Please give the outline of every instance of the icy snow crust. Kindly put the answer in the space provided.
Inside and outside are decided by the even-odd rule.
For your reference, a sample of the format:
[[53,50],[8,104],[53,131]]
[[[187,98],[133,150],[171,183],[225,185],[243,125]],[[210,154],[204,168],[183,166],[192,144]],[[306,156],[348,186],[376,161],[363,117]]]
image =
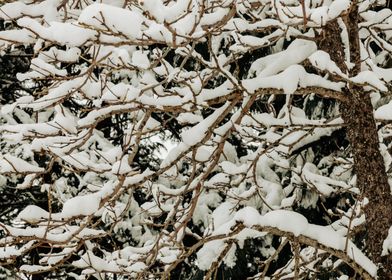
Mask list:
[[[80,256],[71,264],[82,269],[82,277],[100,273],[122,273],[135,279],[157,264],[165,272],[187,257],[182,241],[187,234],[196,238],[197,266],[208,271],[228,244],[230,238],[235,240],[222,260],[228,268],[236,265],[236,250],[243,247],[246,239],[260,238],[269,243],[268,227],[297,237],[302,236],[344,253],[372,276],[376,276],[376,266],[346,237],[352,228],[365,222],[360,210],[364,201],[355,206],[342,202],[349,210],[330,214],[342,216],[330,225],[323,227],[308,222],[305,217],[290,210],[297,205],[311,209],[320,201],[345,193],[359,194],[349,160],[333,155],[325,156],[316,164],[311,144],[339,130],[343,124],[335,106],[325,115],[319,105],[310,115],[304,108],[314,101],[317,88],[333,96],[341,96],[342,89],[355,84],[362,86],[372,94],[376,120],[392,120],[392,102],[381,98],[392,79],[392,69],[381,68],[385,54],[369,52],[361,41],[363,63],[359,74],[352,78],[342,71],[326,52],[319,50],[312,40],[319,28],[335,18],[343,27],[341,17],[353,3],[349,0],[305,1],[308,32],[303,33],[303,7],[296,1],[236,1],[232,0],[212,1],[179,0],[175,1],[143,0],[124,6],[122,1],[81,1],[80,7],[67,6],[67,14],[60,6],[64,0],[20,1],[0,6],[0,19],[17,22],[17,28],[0,32],[0,47],[18,43],[32,46],[35,51],[29,71],[17,74],[18,80],[26,85],[45,80],[52,81],[39,95],[22,92],[15,102],[0,107],[0,142],[5,145],[0,154],[0,188],[14,183],[17,189],[37,188],[50,195],[59,207],[56,213],[31,204],[21,210],[12,225],[0,223],[0,228],[6,236],[0,239],[0,260],[21,257],[34,248],[37,242],[47,242],[60,250],[41,257],[39,265],[22,265],[21,271],[31,273],[50,270],[71,256]],[[390,11],[366,11],[375,2],[366,0],[359,3],[364,28],[361,32],[362,40],[372,31],[386,29],[383,36],[372,34],[391,53],[392,47],[386,42],[392,37]],[[141,169],[137,159],[146,147],[156,144],[155,139],[161,139],[168,151],[148,150],[151,160],[157,154],[165,154],[152,168]],[[243,55],[263,48],[271,50],[270,54],[262,55],[250,63],[248,71],[239,79],[239,70],[231,67]],[[131,242],[110,251],[100,247],[99,239],[110,233],[132,237]],[[164,114],[179,124],[177,140],[169,145],[167,139],[173,130],[166,121],[156,117]],[[100,126],[104,120],[121,121],[122,136],[110,128],[108,136]],[[62,175],[49,184],[41,179],[59,165]],[[392,251],[392,230],[382,246],[384,256]],[[382,143],[381,148],[387,167],[392,163],[387,146]],[[292,102],[295,94],[307,94],[303,106]],[[261,112],[252,110],[255,100],[264,102],[266,109]],[[198,52],[197,44],[209,45],[207,55]],[[232,144],[238,140],[247,147],[242,153]],[[342,27],[342,41],[349,49],[348,34]],[[273,106],[277,95],[283,96],[281,109]],[[246,227],[233,235],[231,230],[240,223]],[[272,256],[271,249],[261,248],[265,257]],[[199,235],[191,231],[190,223],[201,230]],[[392,133],[380,130],[380,140]],[[65,65],[77,68],[72,76]],[[45,155],[45,160],[36,161],[36,154]],[[139,190],[146,200],[135,199]],[[268,11],[257,12],[258,3]],[[307,245],[300,254],[314,249]],[[70,110],[69,102],[81,110]],[[353,67],[347,57],[347,68]],[[101,251],[98,258],[93,250]],[[162,217],[162,224],[154,224]],[[74,183],[68,179],[75,175]]]

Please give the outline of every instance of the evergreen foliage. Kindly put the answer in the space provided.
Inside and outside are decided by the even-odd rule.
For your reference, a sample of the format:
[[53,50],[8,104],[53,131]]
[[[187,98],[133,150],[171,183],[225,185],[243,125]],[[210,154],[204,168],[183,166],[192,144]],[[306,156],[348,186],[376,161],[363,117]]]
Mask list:
[[[380,140],[380,150],[389,177],[391,168],[391,119],[390,84],[392,73],[389,63],[392,48],[390,32],[392,11],[383,1],[331,1],[197,0],[91,1],[26,0],[0,5],[0,93],[0,192],[0,260],[3,276],[37,279],[302,279],[375,279],[379,263],[368,252],[364,208],[368,200],[357,183],[356,170],[345,123],[341,116],[342,102],[346,102],[348,89],[355,85],[371,96]],[[345,19],[358,6],[360,21],[361,73],[351,76],[350,45]],[[341,44],[346,52],[346,73],[330,53],[322,50],[323,31],[328,22],[339,23]],[[387,256],[392,248],[392,234],[384,243]]]

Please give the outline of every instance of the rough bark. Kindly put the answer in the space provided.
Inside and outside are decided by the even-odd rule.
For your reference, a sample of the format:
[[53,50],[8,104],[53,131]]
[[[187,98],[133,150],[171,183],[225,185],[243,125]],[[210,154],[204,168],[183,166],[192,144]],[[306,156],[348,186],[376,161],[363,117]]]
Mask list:
[[369,202],[365,208],[367,234],[366,239],[367,250],[371,258],[374,262],[383,265],[379,272],[381,279],[392,279],[392,265],[391,256],[383,259],[381,256],[383,240],[387,237],[389,227],[392,225],[392,216],[391,211],[392,199],[385,169],[384,162],[379,150],[379,146],[377,130],[373,115],[373,108],[368,94],[355,87],[351,93],[350,103],[342,104],[341,109],[342,116],[347,126],[347,135],[350,142],[354,161],[354,170],[357,176],[357,185],[360,189],[363,196],[368,198]]
[[[351,150],[354,162],[354,170],[357,177],[357,185],[361,191],[362,197],[365,197],[370,201],[364,209],[366,217],[366,249],[369,256],[374,262],[380,265],[379,273],[379,279],[392,279],[392,256],[384,257],[381,256],[383,240],[387,237],[389,227],[392,225],[392,216],[391,211],[392,201],[392,197],[383,159],[379,149],[379,142],[377,128],[373,113],[373,107],[371,103],[370,94],[361,87],[355,85],[351,85],[344,90],[347,95],[347,101],[340,104],[342,117],[347,126],[347,136],[351,146]],[[359,38],[358,28],[359,16],[356,4],[353,4],[352,8],[347,14],[344,21],[349,35],[350,47],[350,62],[355,64],[349,70],[346,66],[343,45],[340,37],[341,31],[337,21],[330,22],[324,27],[322,32],[317,41],[319,48],[329,53],[331,57],[340,68],[351,76],[354,76],[359,73],[361,64]]]

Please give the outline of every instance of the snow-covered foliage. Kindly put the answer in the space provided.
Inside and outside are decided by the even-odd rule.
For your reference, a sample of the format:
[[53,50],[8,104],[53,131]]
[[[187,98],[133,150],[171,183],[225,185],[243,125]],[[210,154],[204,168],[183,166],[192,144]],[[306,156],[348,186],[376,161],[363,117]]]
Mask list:
[[[366,221],[362,209],[367,199],[360,198],[346,141],[342,140],[344,124],[335,101],[344,98],[344,88],[359,84],[371,93],[377,119],[384,122],[379,131],[386,168],[391,166],[390,146],[392,107],[388,94],[392,71],[387,67],[392,49],[391,39],[392,10],[379,8],[386,3],[369,0],[300,1],[272,0],[179,0],[101,1],[25,0],[0,6],[0,18],[16,27],[0,32],[0,48],[31,46],[33,54],[29,71],[16,74],[24,88],[8,104],[2,103],[0,117],[0,188],[14,188],[15,193],[37,189],[47,197],[47,203],[15,206],[16,215],[12,221],[1,218],[0,261],[4,266],[15,269],[19,275],[40,273],[82,279],[92,276],[101,279],[114,274],[132,279],[208,279],[228,273],[225,279],[285,279],[313,277],[317,279],[347,279],[355,273],[368,277],[376,277],[377,267],[365,256],[361,239],[351,239],[352,233]],[[340,69],[325,51],[318,49],[315,39],[327,22],[337,19],[341,27],[341,37],[348,53],[350,41],[342,17],[353,5],[359,5],[362,66],[359,75],[351,77]],[[390,237],[385,242],[384,255],[392,250]],[[235,273],[235,267],[242,267],[242,277]],[[352,66],[348,55],[346,62],[348,69]]]

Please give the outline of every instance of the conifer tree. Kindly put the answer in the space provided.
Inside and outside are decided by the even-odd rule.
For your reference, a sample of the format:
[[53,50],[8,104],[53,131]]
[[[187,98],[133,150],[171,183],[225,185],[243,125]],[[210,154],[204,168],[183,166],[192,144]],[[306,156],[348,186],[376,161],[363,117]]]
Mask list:
[[304,1],[268,0],[147,0],[133,1],[26,0],[0,5],[1,82],[0,139],[0,188],[4,198],[0,211],[0,263],[17,277],[77,279],[248,279],[392,279],[391,189],[389,185],[392,107],[390,88],[392,73],[390,66],[392,11],[383,1],[365,0]]

